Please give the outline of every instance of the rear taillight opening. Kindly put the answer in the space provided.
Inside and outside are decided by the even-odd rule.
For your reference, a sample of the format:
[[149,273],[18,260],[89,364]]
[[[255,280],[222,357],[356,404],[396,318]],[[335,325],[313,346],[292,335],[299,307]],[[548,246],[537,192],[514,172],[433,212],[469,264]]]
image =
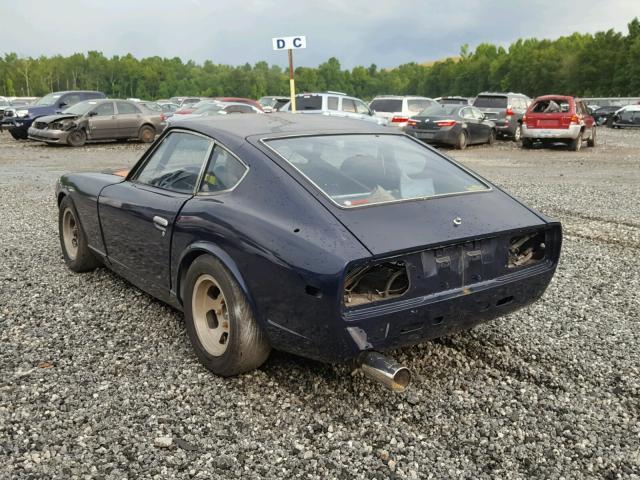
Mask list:
[[393,116],[391,120],[392,123],[404,123],[408,121],[409,120],[408,117],[400,116]]
[[511,106],[508,106],[505,113],[506,113],[506,116],[510,116],[514,115],[514,112]]
[[507,268],[518,268],[534,264],[544,259],[546,255],[545,232],[539,232],[537,233],[531,233],[512,237],[509,242],[508,259]]
[[438,127],[451,127],[455,125],[456,125],[457,121],[455,120],[441,120],[435,122]]
[[344,303],[346,307],[351,307],[399,297],[405,294],[409,288],[409,278],[406,265],[402,260],[371,265],[361,265],[351,268],[346,275],[344,287]]

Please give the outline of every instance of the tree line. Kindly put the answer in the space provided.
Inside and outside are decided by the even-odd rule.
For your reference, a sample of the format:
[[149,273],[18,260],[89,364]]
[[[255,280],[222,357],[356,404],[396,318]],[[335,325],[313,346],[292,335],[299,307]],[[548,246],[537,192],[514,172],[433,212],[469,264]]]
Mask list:
[[[640,22],[636,17],[628,25],[627,34],[610,30],[593,34],[574,34],[553,40],[541,39],[519,39],[505,48],[485,43],[478,45],[472,52],[466,44],[460,48],[460,56],[428,64],[408,63],[392,69],[382,69],[374,65],[342,69],[339,60],[333,57],[315,68],[299,67],[295,70],[298,91],[314,91],[337,90],[368,100],[378,94],[403,94],[433,97],[448,95],[474,96],[481,91],[515,91],[533,96],[549,93],[563,93],[581,96],[640,96]],[[137,59],[131,55],[106,57],[97,50],[65,56],[21,57],[14,53],[7,53],[0,60],[0,96],[41,96],[52,91],[79,89],[101,90],[111,97],[157,99],[180,95],[259,97],[266,95],[286,95],[288,91],[288,70],[263,61],[237,66],[218,64],[208,60],[201,64],[176,58],[152,57]]]

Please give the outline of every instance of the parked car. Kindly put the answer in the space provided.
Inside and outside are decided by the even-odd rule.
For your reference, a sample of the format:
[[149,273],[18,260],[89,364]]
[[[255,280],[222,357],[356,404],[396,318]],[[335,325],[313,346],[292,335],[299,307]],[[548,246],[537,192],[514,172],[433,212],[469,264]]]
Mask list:
[[593,111],[592,115],[597,125],[602,125],[606,124],[608,119],[613,116],[616,111],[620,109],[620,106],[615,106],[611,105],[609,106],[604,106],[600,107],[594,111]]
[[262,112],[264,111],[261,104],[257,101],[253,99],[246,98],[240,97],[213,97],[213,99],[220,102],[230,103],[242,103],[253,106],[257,109]]
[[571,96],[549,95],[535,98],[527,111],[522,123],[522,148],[531,148],[536,141],[545,144],[562,142],[568,144],[572,150],[577,151],[581,148],[583,141],[587,141],[588,146],[593,147],[596,141],[596,124],[594,118],[590,115],[584,102]]
[[261,105],[265,113],[271,113],[280,109],[284,105],[290,101],[290,98],[285,96],[262,96],[258,101]]
[[640,127],[640,105],[630,105],[618,110],[613,116],[610,122],[611,124],[610,126],[614,128],[636,128]]
[[168,124],[173,124],[176,122],[186,119],[196,118],[217,115],[237,114],[238,113],[247,114],[245,113],[263,114],[264,112],[251,105],[243,103],[231,102],[212,102],[210,103],[206,103],[195,109],[192,113],[174,116],[167,120]]
[[427,108],[418,115],[411,118],[405,130],[406,133],[425,142],[432,144],[441,144],[453,146],[458,149],[464,149],[467,145],[487,143],[493,144],[497,135],[495,123],[487,118],[480,110],[472,106],[450,105],[443,105],[437,103]]
[[26,139],[28,136],[28,130],[34,120],[43,116],[55,114],[84,100],[93,99],[105,98],[104,93],[96,91],[64,91],[51,93],[39,99],[36,103],[21,108],[5,110],[2,120],[3,128],[7,128],[11,134],[15,139]]
[[496,125],[496,130],[499,136],[510,138],[516,141],[520,140],[522,130],[521,126],[523,117],[531,101],[531,99],[525,95],[517,93],[504,93],[482,92],[473,100],[473,106],[479,109],[485,114],[488,119],[493,121]]
[[211,98],[209,97],[184,97],[180,102],[180,108],[187,108],[192,105],[202,101],[205,100],[211,100]]
[[429,106],[437,104],[434,100],[426,97],[412,96],[404,96],[385,95],[381,96],[377,96],[370,102],[369,106],[373,111],[375,116],[383,118],[388,125],[401,128],[406,126],[409,118],[419,113]]
[[[374,116],[374,112],[369,108],[365,102],[357,98],[348,96],[339,92],[325,92],[321,93],[306,93],[296,95],[296,113],[313,114],[322,114],[328,116],[344,117],[362,120],[380,125],[386,125],[387,121],[382,118]],[[290,111],[290,102],[281,107],[280,111],[285,112]]]
[[456,332],[520,309],[542,296],[555,271],[561,248],[561,225],[538,213],[434,149],[397,131],[353,119],[277,113],[266,115],[223,116],[191,121],[188,130],[170,126],[124,177],[100,173],[64,174],[57,183],[56,196],[59,208],[59,236],[65,263],[73,272],[84,272],[103,264],[143,290],[184,312],[186,331],[199,360],[216,375],[229,376],[252,370],[264,362],[273,348],[329,363],[357,358],[365,373],[399,391],[410,381],[408,370],[384,359],[377,351],[409,345]]
[[84,145],[88,141],[120,140],[137,139],[143,142],[149,143],[153,141],[156,135],[164,129],[165,125],[160,112],[150,110],[141,103],[124,100],[103,99],[105,100],[89,100],[78,103],[59,114],[37,118],[27,132],[30,139],[51,144],[65,144],[76,147]]
[[439,97],[434,100],[441,104],[446,105],[468,105],[472,103],[468,97],[456,96],[446,96],[444,97]]

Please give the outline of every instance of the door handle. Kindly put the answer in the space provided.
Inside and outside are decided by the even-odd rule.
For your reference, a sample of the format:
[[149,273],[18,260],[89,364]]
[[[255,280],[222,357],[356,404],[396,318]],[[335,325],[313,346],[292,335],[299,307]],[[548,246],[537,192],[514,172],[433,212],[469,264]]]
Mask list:
[[164,228],[165,228],[168,226],[168,222],[166,219],[159,216],[154,216],[153,218],[153,222],[158,226]]

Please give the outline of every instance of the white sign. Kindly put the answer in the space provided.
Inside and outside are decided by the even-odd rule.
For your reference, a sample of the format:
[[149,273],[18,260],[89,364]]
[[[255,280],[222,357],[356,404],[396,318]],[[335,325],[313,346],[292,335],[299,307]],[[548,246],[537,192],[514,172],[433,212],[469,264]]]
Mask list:
[[306,36],[292,36],[290,37],[282,37],[272,38],[273,50],[303,49],[306,48]]

